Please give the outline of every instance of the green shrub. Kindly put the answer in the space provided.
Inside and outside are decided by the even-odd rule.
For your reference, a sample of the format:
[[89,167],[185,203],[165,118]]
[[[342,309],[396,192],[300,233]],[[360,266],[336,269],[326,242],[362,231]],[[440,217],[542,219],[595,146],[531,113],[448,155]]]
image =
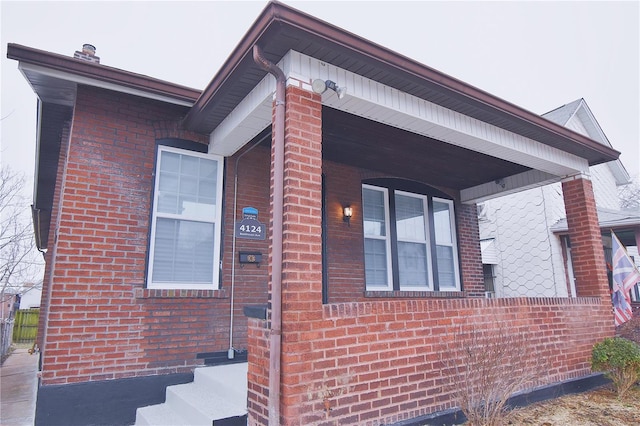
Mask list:
[[618,337],[607,338],[593,346],[592,353],[592,370],[605,372],[605,376],[612,380],[617,393],[620,398],[640,379],[640,347],[630,340]]

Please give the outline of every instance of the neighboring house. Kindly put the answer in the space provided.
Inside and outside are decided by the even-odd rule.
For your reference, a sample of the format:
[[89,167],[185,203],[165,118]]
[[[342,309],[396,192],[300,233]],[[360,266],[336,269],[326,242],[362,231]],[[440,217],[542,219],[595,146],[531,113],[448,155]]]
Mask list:
[[4,320],[12,319],[19,307],[21,297],[18,291],[12,288],[8,288],[0,292],[0,320],[4,321]]
[[41,282],[37,283],[26,283],[22,286],[21,291],[20,309],[24,309],[39,308],[41,303],[42,295],[42,283]]
[[[569,239],[562,188],[559,182],[481,203],[478,207],[481,243],[483,250],[483,266],[488,296],[503,297],[533,296],[576,297],[575,277],[572,265],[570,237]],[[611,231],[613,230],[632,255],[637,252],[640,239],[640,212],[619,210],[618,186],[629,183],[629,176],[619,159],[608,163],[591,166],[589,172],[592,183],[605,252],[605,260],[610,266],[611,258]],[[548,119],[584,135],[608,147],[612,146],[583,98],[542,115]],[[607,265],[602,264],[602,268],[607,270]],[[637,289],[633,293],[637,298]]]
[[[248,359],[248,424],[389,424],[451,410],[456,404],[446,383],[457,380],[455,370],[441,367],[456,360],[457,345],[473,344],[467,335],[456,335],[462,326],[506,330],[522,341],[532,359],[553,358],[553,368],[536,370],[535,387],[590,379],[590,349],[595,342],[615,332],[589,167],[617,160],[618,153],[610,147],[357,36],[279,3],[269,3],[203,92],[100,64],[91,45],[74,58],[13,44],[7,49],[38,97],[38,137],[34,215],[39,249],[47,250],[40,324],[41,372],[36,419],[37,424],[131,424],[136,407],[161,402],[165,386],[190,380],[196,367],[220,358]],[[554,182],[562,182],[578,298],[550,297],[485,298],[476,203]]]

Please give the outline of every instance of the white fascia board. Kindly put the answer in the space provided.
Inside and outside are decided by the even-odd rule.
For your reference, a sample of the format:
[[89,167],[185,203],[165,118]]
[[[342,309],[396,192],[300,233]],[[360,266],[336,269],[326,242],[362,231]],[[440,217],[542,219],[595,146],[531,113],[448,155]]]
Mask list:
[[285,74],[307,75],[310,81],[316,78],[334,80],[336,84],[347,88],[346,96],[339,100],[333,91],[327,90],[323,95],[323,104],[347,112],[419,134],[549,173],[558,176],[565,176],[588,170],[588,164],[585,159],[459,113],[326,63],[292,50],[287,56]]
[[529,170],[529,171],[504,178],[497,181],[490,182],[464,189],[460,191],[461,202],[467,204],[477,203],[510,194],[552,183],[560,181],[560,177],[538,170]]
[[180,99],[129,87],[73,74],[71,73],[55,70],[32,64],[22,63],[18,66],[23,73],[30,72],[37,73],[41,75],[67,82],[101,88],[117,92],[138,96],[145,98],[183,106],[191,107],[194,103]]

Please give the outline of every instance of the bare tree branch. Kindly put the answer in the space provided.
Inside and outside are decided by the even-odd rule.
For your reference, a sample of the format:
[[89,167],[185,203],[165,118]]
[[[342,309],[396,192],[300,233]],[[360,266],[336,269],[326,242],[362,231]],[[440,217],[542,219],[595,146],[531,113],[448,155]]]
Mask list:
[[10,288],[12,293],[19,293],[25,283],[31,283],[39,281],[39,274],[42,268],[43,261],[36,248],[32,230],[29,204],[23,194],[25,183],[24,177],[5,166],[0,171],[0,293],[4,293]]
[[621,208],[625,210],[640,210],[640,176],[636,175],[636,176],[632,178],[631,183],[623,186],[618,189],[618,193],[620,201]]

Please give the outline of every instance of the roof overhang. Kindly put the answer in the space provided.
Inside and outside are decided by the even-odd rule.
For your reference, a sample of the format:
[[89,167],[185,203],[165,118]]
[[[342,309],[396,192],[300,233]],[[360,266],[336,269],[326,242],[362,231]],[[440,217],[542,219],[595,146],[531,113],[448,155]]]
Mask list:
[[81,84],[96,87],[184,106],[191,106],[202,92],[198,90],[127,71],[32,48],[12,43],[8,43],[7,58],[19,61],[19,68],[40,100],[44,103],[50,103],[73,106],[77,85]]
[[15,44],[8,44],[7,57],[19,61],[19,69],[38,97],[36,159],[32,213],[37,245],[40,250],[47,248],[51,214],[57,172],[62,130],[71,117],[75,102],[78,85],[85,85],[137,96],[172,104],[190,107],[200,95],[200,91],[138,74],[61,55]]
[[[628,228],[640,228],[640,211],[634,210],[618,210],[606,209],[601,207],[597,207],[598,219],[601,230]],[[563,218],[558,221],[549,228],[553,233],[564,234],[568,232],[568,224],[566,218]]]
[[[377,104],[365,95],[350,97],[351,109],[333,99],[323,97],[323,104],[346,114],[353,114],[407,132],[401,135],[413,141],[405,143],[404,153],[393,157],[406,160],[415,148],[424,153],[414,168],[414,175],[429,168],[431,158],[446,158],[446,165],[458,160],[470,159],[484,169],[474,175],[464,168],[451,178],[436,167],[429,178],[441,177],[443,186],[459,190],[463,202],[474,202],[559,180],[559,176],[574,171],[584,171],[588,166],[617,160],[619,153],[610,147],[365,39],[278,2],[271,2],[265,8],[203,92],[193,89],[123,70],[9,43],[7,56],[18,61],[20,69],[41,101],[38,134],[39,159],[36,173],[43,176],[44,182],[38,177],[34,204],[37,209],[46,210],[53,190],[52,181],[44,178],[44,169],[58,163],[56,156],[43,155],[46,145],[59,143],[59,135],[74,106],[77,87],[81,84],[189,107],[182,125],[187,129],[204,134],[227,137],[238,132],[232,123],[241,121],[246,124],[257,115],[238,114],[239,108],[251,100],[252,92],[263,90],[250,110],[266,117],[252,123],[254,135],[270,123],[271,95],[274,89],[272,78],[253,62],[253,46],[259,46],[269,61],[283,64],[288,55],[310,58],[343,76],[369,82],[381,90],[400,94],[411,103],[443,112],[463,126],[470,122],[486,126],[490,135],[504,135],[504,143],[437,121],[432,129],[421,128],[410,113],[397,114],[393,106]],[[341,146],[346,136],[327,124],[323,125],[323,137],[330,141],[325,150],[335,158],[347,157]],[[384,138],[370,137],[368,148],[375,150],[379,164],[386,163]],[[399,122],[386,123],[385,118],[394,114]],[[351,120],[335,116],[337,122],[347,123]],[[370,115],[362,114],[362,109],[372,107]],[[408,134],[419,135],[420,139],[412,139]],[[352,140],[351,147],[361,142]],[[245,143],[251,135],[244,134]]]
[[418,98],[466,116],[492,125],[548,146],[585,159],[590,166],[614,160],[620,156],[618,152],[589,138],[431,68],[358,36],[278,2],[268,4],[195,103],[184,120],[185,127],[201,133],[211,133],[218,127],[264,78],[267,73],[255,64],[252,57],[253,45],[260,46],[266,58],[274,63],[279,63],[289,51],[294,51]]

